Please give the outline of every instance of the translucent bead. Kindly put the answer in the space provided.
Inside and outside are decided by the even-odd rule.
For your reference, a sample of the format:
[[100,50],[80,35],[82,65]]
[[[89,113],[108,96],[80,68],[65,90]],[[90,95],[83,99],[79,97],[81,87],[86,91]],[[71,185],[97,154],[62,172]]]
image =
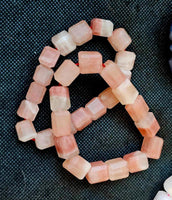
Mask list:
[[165,191],[171,196],[172,199],[172,176],[171,176],[167,179],[166,180],[164,183],[164,187]]
[[154,200],[172,200],[172,196],[171,198],[167,193],[163,191],[159,191],[155,197]]
[[132,71],[121,69],[120,67],[120,69],[127,79],[131,80],[132,73],[130,72]]

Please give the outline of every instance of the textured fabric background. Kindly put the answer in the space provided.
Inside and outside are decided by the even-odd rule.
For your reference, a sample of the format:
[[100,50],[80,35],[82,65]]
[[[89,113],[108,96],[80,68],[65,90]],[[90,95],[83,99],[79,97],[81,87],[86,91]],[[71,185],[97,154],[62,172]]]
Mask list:
[[[1,107],[2,121],[0,159],[1,165],[0,200],[100,200],[152,200],[157,192],[162,189],[164,180],[172,174],[172,83],[168,63],[168,35],[170,23],[171,0],[165,0],[58,0],[32,0],[1,0],[2,23],[1,74]],[[14,126],[21,119],[15,114],[20,102],[24,99],[32,78],[35,69],[38,64],[38,58],[44,46],[52,45],[50,40],[52,36],[83,19],[88,22],[95,17],[110,19],[114,24],[115,28],[124,27],[133,39],[132,45],[128,48],[137,54],[136,64],[133,70],[132,81],[143,96],[159,121],[161,128],[158,135],[164,138],[165,142],[163,152],[160,160],[150,160],[150,168],[146,171],[139,173],[131,174],[129,178],[113,182],[107,182],[90,186],[86,180],[80,181],[74,177],[62,168],[62,160],[58,158],[54,147],[40,152],[32,141],[24,143],[18,141]],[[142,138],[123,106],[118,105],[101,118],[75,136],[80,149],[81,155],[89,161],[106,160],[121,156],[127,153],[141,149]],[[70,87],[71,102],[72,104],[71,111],[83,106],[91,99],[108,86],[98,75],[81,75]],[[115,58],[115,52],[105,38],[93,37],[95,38],[66,57],[77,63],[77,52],[81,50],[90,50],[102,52],[104,61]],[[34,123],[37,132],[51,126],[48,91],[40,107],[40,111]],[[65,58],[61,58],[54,70],[56,70]],[[53,79],[51,86],[57,84]]]

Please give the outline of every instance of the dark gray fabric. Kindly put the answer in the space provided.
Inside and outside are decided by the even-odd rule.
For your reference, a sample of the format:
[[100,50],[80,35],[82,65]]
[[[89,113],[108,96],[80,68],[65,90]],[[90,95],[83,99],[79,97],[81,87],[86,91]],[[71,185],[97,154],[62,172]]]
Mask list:
[[[50,0],[31,1],[17,0],[1,0],[2,22],[1,75],[1,121],[2,125],[1,136],[1,149],[0,153],[1,167],[0,200],[64,200],[68,199],[79,200],[152,200],[157,192],[162,189],[164,180],[172,174],[172,84],[168,62],[169,43],[168,38],[170,23],[171,0],[95,0],[72,0]],[[38,64],[38,58],[44,46],[51,45],[50,38],[57,33],[84,19],[88,22],[95,17],[110,19],[114,24],[115,28],[123,26],[134,40],[128,49],[134,51],[137,55],[136,63],[132,75],[132,81],[143,96],[159,121],[161,128],[158,135],[164,138],[165,142],[162,155],[160,160],[150,160],[150,168],[144,172],[132,174],[127,179],[93,185],[89,185],[86,180],[79,181],[61,167],[63,160],[58,158],[54,147],[40,152],[32,141],[24,143],[18,141],[14,126],[21,119],[15,114],[20,102],[24,99],[32,78],[35,69]],[[76,135],[76,139],[80,149],[81,155],[89,161],[106,160],[121,156],[141,148],[142,138],[123,106],[119,105],[108,111],[107,114]],[[98,75],[81,75],[70,87],[70,91],[72,107],[72,111],[82,106],[108,86]],[[115,58],[115,52],[105,38],[93,37],[95,38],[66,57],[77,63],[77,52],[83,50],[90,50],[102,52],[104,61]],[[40,107],[40,111],[34,123],[37,132],[51,126],[48,91]],[[54,71],[65,58],[61,57]],[[53,80],[51,85],[58,84]]]

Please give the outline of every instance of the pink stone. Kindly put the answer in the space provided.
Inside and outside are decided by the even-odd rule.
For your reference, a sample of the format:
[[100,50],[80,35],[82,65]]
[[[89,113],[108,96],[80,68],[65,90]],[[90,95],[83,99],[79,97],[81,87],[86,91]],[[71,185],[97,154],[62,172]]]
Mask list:
[[149,137],[144,137],[143,143],[142,144],[141,151],[145,153],[146,154],[148,158],[157,159],[161,158],[160,157],[164,141],[163,140],[163,139],[157,136],[151,138]]
[[93,35],[92,36],[92,31],[91,29],[85,20],[83,20],[74,25],[69,28],[68,31],[70,34],[73,40],[76,44],[78,46],[80,46],[92,39]]
[[60,158],[67,159],[71,158],[79,154],[79,150],[75,139],[74,135],[70,134],[72,135],[70,135],[59,137],[55,137],[54,140],[55,145],[57,153]]
[[92,120],[96,120],[104,115],[107,111],[106,107],[100,99],[99,97],[96,97],[94,98],[85,105],[85,109],[89,112],[92,118]]
[[69,89],[67,87],[61,86],[54,86],[52,87],[51,87],[49,91],[50,95],[50,106],[52,111],[67,110],[71,107],[70,99],[69,94]]
[[135,122],[135,124],[138,129],[144,138],[145,137],[154,137],[157,133],[159,131],[160,127],[153,113],[152,112],[148,112],[146,116],[141,120],[139,122]]
[[138,95],[136,99],[133,104],[129,104],[125,106],[125,108],[130,116],[133,120],[133,121],[137,122],[144,118],[147,114],[149,110],[149,108],[144,99],[141,95]]
[[102,77],[107,83],[111,88],[116,88],[125,81],[126,77],[125,76],[121,71],[117,64],[116,64],[110,60],[109,60],[104,63],[105,67],[100,74]]
[[44,130],[43,130],[37,133],[37,135],[35,139],[35,143],[37,148],[41,150],[43,150],[51,147],[54,146],[54,137],[52,131],[53,130],[49,128]]
[[42,101],[46,91],[46,87],[43,86],[35,82],[32,82],[30,85],[30,86],[26,95],[26,98],[27,100],[32,102],[36,104],[40,104]]
[[15,127],[16,128],[17,136],[18,134],[18,139],[23,142],[29,141],[30,140],[36,137],[37,134],[32,122],[29,120],[25,120],[18,122]]
[[108,165],[109,177],[111,181],[127,178],[129,175],[129,171],[128,164],[124,159],[120,158],[114,158],[116,159],[112,159],[105,162]]
[[138,172],[141,171],[148,169],[149,166],[148,159],[145,153],[144,153],[140,151],[135,151],[137,152],[133,152],[128,154],[123,157],[123,159],[127,161],[128,162],[129,172],[132,173]]
[[43,86],[46,86],[50,85],[51,81],[53,77],[54,72],[53,71],[53,70],[46,67],[42,65],[38,65],[35,71],[33,78],[33,80]]
[[120,102],[122,105],[133,104],[135,101],[138,95],[139,94],[137,90],[134,86],[130,81],[129,79],[126,79],[122,84],[115,89],[112,90],[113,93]]
[[84,179],[84,178],[90,169],[91,168],[91,164],[83,158],[80,156],[78,155],[76,156],[64,161],[63,163],[63,167],[73,175],[79,179],[80,180]]
[[92,26],[93,35],[101,36],[106,37],[110,37],[112,34],[114,26],[112,22],[109,20],[102,19],[96,18],[95,18],[91,20],[91,28]]
[[107,164],[103,163],[105,162],[100,161],[96,161],[96,162],[89,163],[91,164],[91,168],[88,173],[87,172],[86,178],[90,184],[93,184],[103,182],[108,180],[109,178],[108,172],[108,168]]
[[76,45],[71,36],[67,31],[63,31],[59,33],[54,36],[53,36],[51,40],[55,47],[59,50],[61,55],[64,56],[68,55],[70,53],[76,49]]
[[168,195],[165,191],[159,191],[153,200],[172,200],[172,197]]
[[73,124],[78,131],[81,131],[82,130],[92,122],[91,116],[90,115],[86,109],[82,107],[72,113],[71,115],[71,119]]
[[76,66],[72,61],[68,59],[69,60],[65,60],[60,66],[57,70],[54,75],[55,80],[60,83],[60,84],[64,86],[68,86],[77,78],[80,73],[80,71],[79,67]]
[[57,137],[68,135],[72,134],[71,133],[71,116],[69,112],[70,111],[55,111],[57,112],[52,112],[51,115],[52,126],[53,134]]
[[93,51],[81,51],[78,53],[79,65],[79,66],[81,74],[85,74],[100,73],[102,70],[103,69],[102,64],[102,56],[99,52]]
[[116,98],[112,92],[112,90],[109,86],[108,88],[104,90],[104,91],[100,93],[98,97],[99,97],[105,106],[109,109],[111,109],[119,103],[118,99]]
[[23,100],[20,105],[17,111],[17,115],[25,119],[30,119],[28,120],[34,121],[35,118],[39,110],[39,109],[38,105],[31,102],[27,100]]
[[121,72],[124,74],[127,79],[131,80],[132,73],[130,72],[132,71],[121,69],[120,67]]
[[59,58],[60,54],[60,52],[55,49],[48,46],[46,46],[41,53],[40,57],[39,58],[39,62],[43,65],[50,68],[53,68],[56,64]]
[[76,134],[77,132],[77,130],[74,125],[71,119],[71,134]]
[[110,37],[108,37],[108,40],[111,45],[115,50],[116,51],[122,51],[126,49],[130,44],[132,41],[130,37],[124,28],[117,28],[119,29],[115,29]]
[[171,197],[172,199],[172,176],[171,176],[167,179],[166,179],[163,185],[165,190]]

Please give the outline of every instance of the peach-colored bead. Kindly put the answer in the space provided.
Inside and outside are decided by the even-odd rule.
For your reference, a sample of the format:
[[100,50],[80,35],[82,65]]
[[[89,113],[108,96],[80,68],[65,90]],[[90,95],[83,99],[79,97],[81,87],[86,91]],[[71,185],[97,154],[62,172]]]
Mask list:
[[18,134],[18,139],[23,142],[29,141],[30,140],[36,137],[37,134],[32,122],[29,120],[25,120],[18,122],[15,127],[16,128],[17,136]]
[[141,95],[138,95],[136,99],[133,104],[129,104],[125,106],[125,108],[130,116],[133,120],[133,121],[137,122],[144,118],[147,114],[149,110],[149,108],[144,99]]
[[[71,134],[76,134],[77,132],[77,130],[74,125],[71,119]],[[72,117],[71,116],[71,118],[72,118]]]
[[23,100],[20,105],[17,111],[17,115],[25,119],[30,119],[28,120],[34,121],[35,118],[39,110],[39,109],[38,105],[27,100]]
[[72,134],[71,133],[71,116],[69,112],[70,111],[55,111],[57,112],[52,112],[51,114],[52,126],[53,134],[57,137],[68,135]]
[[78,46],[80,46],[92,39],[93,35],[92,36],[92,31],[91,29],[85,20],[83,20],[74,25],[69,28],[68,31],[70,34],[73,40],[76,44]]
[[115,89],[112,90],[113,93],[118,99],[122,105],[133,104],[136,99],[138,95],[139,94],[137,90],[134,86],[130,81],[129,79],[126,79],[122,84]]
[[105,162],[108,166],[109,177],[111,181],[117,180],[121,179],[126,178],[129,176],[129,171],[128,164],[124,159],[120,158],[114,158],[116,159],[112,159]]
[[144,138],[145,137],[154,137],[157,133],[159,131],[160,127],[153,113],[152,112],[148,112],[146,116],[141,120],[139,122],[135,122],[135,124],[138,129]]
[[78,155],[76,156],[64,161],[63,163],[63,167],[73,175],[79,179],[80,180],[84,179],[84,178],[90,169],[91,168],[91,164],[83,158],[80,156]]
[[85,109],[88,110],[88,111],[90,114],[92,118],[92,120],[96,120],[104,115],[107,111],[106,107],[100,99],[99,97],[96,97],[94,98],[85,105]]
[[50,85],[52,78],[54,73],[53,70],[46,67],[42,65],[38,65],[35,71],[33,78],[33,80],[43,86],[47,86]]
[[129,172],[132,173],[138,172],[141,171],[148,169],[149,166],[148,159],[145,153],[144,153],[140,151],[135,151],[137,152],[133,152],[128,154],[123,157],[123,159],[127,161],[128,162]]
[[90,115],[86,109],[82,107],[78,109],[71,114],[71,119],[73,123],[73,124],[78,131],[81,131],[82,130],[92,122],[91,116]]
[[70,135],[59,137],[54,137],[54,141],[57,153],[60,158],[67,159],[71,158],[79,154],[79,150],[75,139],[74,135],[70,134],[72,135]]
[[60,66],[54,74],[54,76],[55,80],[61,84],[61,85],[65,86],[69,86],[78,76],[80,72],[79,66],[78,68],[75,64],[76,63],[74,63],[70,60],[65,60]]
[[124,28],[117,28],[119,29],[115,29],[110,37],[108,37],[108,40],[111,45],[115,50],[116,51],[120,51],[124,50],[129,46],[132,41],[130,37]]
[[131,80],[131,79],[132,74],[131,71],[122,69],[120,67],[120,69],[124,75],[125,75],[127,79]]
[[40,104],[42,101],[46,91],[46,87],[43,86],[35,82],[32,82],[30,85],[30,86],[26,95],[26,99],[36,104]]
[[102,64],[102,56],[99,52],[93,51],[80,51],[78,54],[79,66],[81,74],[85,74],[100,73],[102,70],[103,69]]
[[105,162],[100,161],[96,161],[96,162],[89,163],[91,164],[91,168],[88,173],[87,172],[86,178],[90,184],[93,184],[103,182],[108,180],[109,179],[108,170],[107,164],[103,163]]
[[149,137],[144,137],[143,143],[142,144],[141,151],[145,153],[146,154],[148,158],[157,159],[161,158],[160,157],[164,141],[163,140],[163,139],[157,136],[151,138]]
[[46,67],[53,68],[55,66],[57,61],[58,61],[60,54],[60,52],[55,49],[48,46],[46,46],[41,53],[40,57],[39,58],[39,62],[43,65],[48,66]]
[[104,63],[105,67],[100,74],[102,77],[107,83],[111,88],[117,88],[120,84],[124,82],[126,78],[124,74],[121,71],[117,64],[116,64],[112,61],[110,60],[108,60]]

